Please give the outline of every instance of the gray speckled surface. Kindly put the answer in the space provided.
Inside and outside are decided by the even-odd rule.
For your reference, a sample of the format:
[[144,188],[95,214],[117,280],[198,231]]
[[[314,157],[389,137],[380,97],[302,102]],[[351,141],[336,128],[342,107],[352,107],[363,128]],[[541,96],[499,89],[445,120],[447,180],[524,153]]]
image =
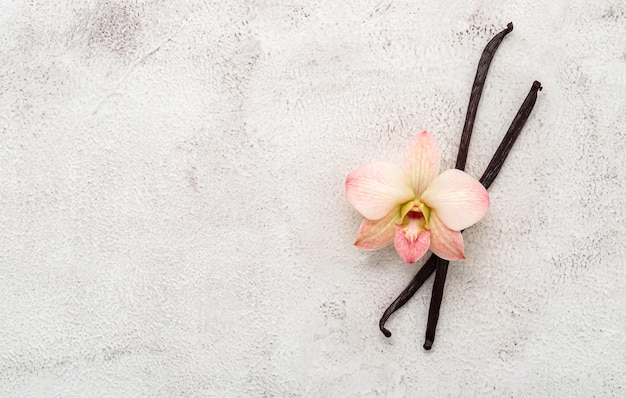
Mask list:
[[[408,396],[581,397],[626,395],[625,143],[626,107],[626,6],[623,1],[457,1],[344,1],[85,1],[1,1],[0,26],[0,395],[21,397],[118,396],[300,396],[397,397]],[[491,191],[489,215],[465,234],[468,261],[451,264],[434,350],[421,349],[432,280],[388,324],[394,336],[386,340],[377,329],[379,315],[417,270],[399,259],[392,247],[369,254],[351,246],[361,218],[344,199],[343,180],[360,163],[378,159],[399,160],[404,143],[417,131],[430,130],[442,146],[444,168],[452,168],[477,60],[485,43],[511,20],[515,25],[493,62],[476,123],[467,171],[479,177],[535,78],[545,86],[535,110]]]

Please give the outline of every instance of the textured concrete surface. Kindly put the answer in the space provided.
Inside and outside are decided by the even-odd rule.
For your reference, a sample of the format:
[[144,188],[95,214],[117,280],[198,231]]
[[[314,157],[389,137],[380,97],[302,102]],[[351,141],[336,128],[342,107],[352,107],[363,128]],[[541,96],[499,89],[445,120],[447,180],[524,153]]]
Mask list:
[[[490,397],[626,397],[625,140],[626,110],[626,4],[619,0],[462,1],[452,2],[395,0],[337,1],[2,1],[0,8],[0,397],[136,396],[302,397]],[[481,104],[468,162],[468,172],[479,177],[535,78],[544,84],[537,107],[491,190],[492,208],[485,219],[465,233],[468,261],[451,264],[435,346],[430,353],[422,349],[432,279],[388,324],[394,336],[387,340],[377,329],[378,317],[420,266],[404,264],[391,248],[368,254],[351,246],[361,218],[344,199],[344,177],[361,163],[378,159],[398,160],[406,140],[421,129],[430,130],[442,145],[444,167],[452,168],[476,64],[485,43],[511,20],[516,25],[494,59]]]

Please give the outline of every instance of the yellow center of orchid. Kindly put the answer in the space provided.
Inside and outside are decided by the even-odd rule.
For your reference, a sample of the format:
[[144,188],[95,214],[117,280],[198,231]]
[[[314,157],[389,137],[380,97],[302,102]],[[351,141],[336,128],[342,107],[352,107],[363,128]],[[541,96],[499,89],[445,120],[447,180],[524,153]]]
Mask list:
[[420,201],[418,200],[413,200],[406,203],[400,207],[399,216],[396,222],[397,225],[401,226],[407,239],[412,242],[418,238],[419,234],[430,229],[428,225],[430,217],[430,208]]
[[418,213],[423,221],[423,225],[426,230],[427,228],[430,217],[430,208],[421,201],[417,199],[408,202],[401,206],[400,209],[399,218],[397,223],[398,225],[403,224],[407,216],[414,218],[415,214],[413,213]]

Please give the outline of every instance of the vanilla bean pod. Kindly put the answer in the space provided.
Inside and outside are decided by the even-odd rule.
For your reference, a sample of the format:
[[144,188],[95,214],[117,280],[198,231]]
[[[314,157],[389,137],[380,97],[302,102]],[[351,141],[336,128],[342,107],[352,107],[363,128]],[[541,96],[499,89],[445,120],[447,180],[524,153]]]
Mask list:
[[[493,37],[485,47],[479,61],[477,70],[471,92],[463,130],[457,157],[456,168],[464,171],[472,132],[477,110],[489,67],[497,49],[505,36],[513,30],[513,25],[511,21],[506,28]],[[435,266],[443,268],[435,258],[432,262],[429,259],[418,272],[414,278],[398,297],[387,309],[379,321],[379,328],[386,337],[390,337],[391,333],[384,326],[389,317],[398,309],[402,307],[416,292],[435,269]],[[443,281],[439,278],[439,283],[445,283],[445,275]]]
[[[459,148],[456,165],[455,167],[460,170],[464,170],[466,163],[469,146],[478,107],[486,78],[490,65],[495,53],[505,36],[513,30],[513,24],[510,22],[504,30],[500,32],[488,43],[483,52],[479,61],[475,79],[472,88]],[[436,270],[436,274],[430,304],[426,334],[426,341],[423,347],[427,350],[431,349],[434,339],[434,335],[438,318],[443,295],[449,262],[442,259],[437,261]]]
[[469,146],[474,124],[479,103],[488,71],[495,53],[505,36],[513,30],[513,25],[511,21],[505,29],[500,32],[495,36],[490,41],[485,47],[478,64],[477,70],[471,92],[465,121],[463,129],[455,168],[464,170],[466,163]]
[[[504,162],[527,120],[535,104],[538,92],[542,89],[540,82],[534,81],[531,89],[513,120],[508,130],[486,169],[479,181],[487,189],[492,184],[502,167]],[[430,350],[433,344],[443,295],[443,291],[449,260],[438,259],[436,268],[436,272],[428,318],[424,349]]]
[[[539,82],[535,81],[532,86],[529,93],[523,103],[504,137],[485,170],[479,181],[487,190],[490,187],[501,169],[503,164],[520,133],[535,104],[537,98],[537,94],[542,88]],[[438,260],[442,261],[446,261],[433,254],[422,267],[411,281],[398,297],[387,309],[384,313],[379,322],[379,327],[382,333],[387,337],[391,337],[391,332],[384,327],[386,322],[392,314],[403,306],[416,292],[430,276],[435,271]],[[434,341],[434,329],[433,329],[431,341]],[[436,323],[430,323],[430,324],[436,327]]]
[[503,166],[504,162],[533,109],[537,99],[538,91],[542,90],[541,83],[535,80],[528,94],[513,120],[501,143],[497,149],[485,171],[479,181],[487,190],[493,182]]

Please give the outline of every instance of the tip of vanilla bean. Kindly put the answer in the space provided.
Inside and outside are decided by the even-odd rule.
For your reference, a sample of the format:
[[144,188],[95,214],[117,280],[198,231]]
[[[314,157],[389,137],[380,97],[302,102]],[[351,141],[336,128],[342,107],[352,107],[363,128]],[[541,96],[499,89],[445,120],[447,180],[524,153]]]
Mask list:
[[535,80],[533,83],[533,84],[532,88],[538,90],[538,91],[542,91],[543,87],[542,87],[540,82]]
[[430,340],[427,339],[424,344],[423,347],[425,350],[430,350],[432,348],[433,342],[434,341]]
[[391,332],[382,325],[382,320],[380,325],[379,323],[379,328],[381,332],[386,336],[384,337],[390,338],[392,334]]
[[511,22],[510,21],[507,25],[507,33],[510,33],[513,29],[513,23]]

